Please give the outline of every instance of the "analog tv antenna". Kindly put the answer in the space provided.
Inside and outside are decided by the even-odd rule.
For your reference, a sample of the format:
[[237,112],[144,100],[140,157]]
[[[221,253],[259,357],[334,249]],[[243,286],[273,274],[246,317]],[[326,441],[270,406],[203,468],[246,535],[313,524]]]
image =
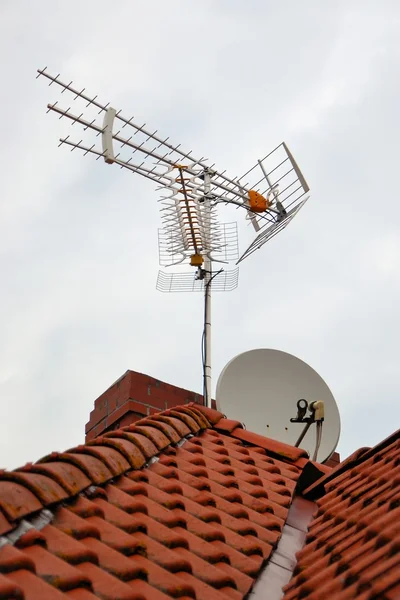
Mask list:
[[[48,111],[70,122],[74,130],[83,131],[83,136],[72,140],[69,135],[60,138],[60,144],[94,156],[152,181],[161,193],[160,202],[162,227],[159,232],[159,263],[166,269],[158,273],[157,289],[163,292],[200,291],[204,292],[203,371],[203,391],[206,405],[211,406],[211,291],[231,291],[238,285],[238,264],[287,226],[308,199],[309,188],[297,164],[285,143],[279,145],[240,177],[230,177],[223,171],[219,171],[204,157],[196,157],[154,130],[130,117],[126,117],[108,103],[102,104],[96,95],[90,95],[86,90],[61,81],[59,75],[53,76],[45,68],[38,70],[38,76],[49,80],[49,85],[59,89],[63,104],[58,101],[47,105]],[[220,223],[217,212],[220,204],[242,210],[256,232],[254,239],[245,252],[239,255],[236,223]],[[225,270],[220,265],[231,267]]]
[[336,449],[340,433],[340,416],[334,396],[321,376],[307,364],[293,355],[273,349],[256,349],[240,354],[227,363],[220,375],[217,383],[216,396],[217,408],[231,417],[243,422],[247,428],[254,432],[286,443],[293,446],[299,446],[305,449],[313,459],[322,462],[326,461]]

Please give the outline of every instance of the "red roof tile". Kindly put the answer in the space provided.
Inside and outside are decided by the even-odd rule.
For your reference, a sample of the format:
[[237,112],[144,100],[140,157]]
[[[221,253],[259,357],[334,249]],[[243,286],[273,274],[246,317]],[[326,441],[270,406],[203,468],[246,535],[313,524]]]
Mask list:
[[310,461],[305,451],[246,431],[239,422],[225,418],[221,413],[192,403],[146,417],[118,430],[108,432],[79,447],[50,455],[13,472],[0,471],[0,598],[39,600],[69,598],[77,600],[105,599],[160,600],[170,598],[216,600],[245,598],[266,563],[293,568],[294,558],[284,547],[275,552],[278,542],[296,538],[296,548],[301,548],[314,504],[297,496],[292,505],[295,493],[318,502],[318,511],[312,520],[292,578],[286,588],[285,599],[391,599],[398,598],[400,563],[400,435],[396,434],[373,449],[362,449],[334,468]]
[[303,598],[314,600],[333,597],[337,600],[354,599],[386,599],[399,598],[400,564],[400,430],[372,449],[361,449],[305,491],[305,496],[313,499],[318,498],[318,511],[310,525],[304,548],[297,555],[297,565],[292,579],[286,587],[285,600],[293,600]]
[[[239,600],[248,593],[264,564],[270,557],[281,534],[301,470],[308,460],[304,451],[246,432],[240,423],[225,418],[215,410],[191,404],[151,416],[119,430],[111,432],[64,453],[53,453],[33,465],[0,474],[0,536],[0,597],[39,599],[68,597],[82,600],[98,597],[109,599],[133,599],[194,598],[208,600],[231,598]],[[43,521],[43,508],[51,511]]]

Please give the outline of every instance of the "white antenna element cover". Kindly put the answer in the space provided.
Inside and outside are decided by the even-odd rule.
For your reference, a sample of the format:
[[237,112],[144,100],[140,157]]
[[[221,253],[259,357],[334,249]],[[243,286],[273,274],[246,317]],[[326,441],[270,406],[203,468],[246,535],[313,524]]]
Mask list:
[[[273,349],[255,349],[241,354],[232,359],[223,369],[217,382],[216,395],[217,408],[230,418],[242,422],[250,431],[294,446],[305,426],[303,423],[291,423],[290,419],[297,416],[297,400],[304,399],[309,403],[322,400],[325,406],[325,417],[322,428],[322,437],[317,458],[318,462],[325,462],[335,450],[339,440],[340,430],[340,416],[336,402],[328,386],[318,373],[307,364],[293,355]],[[313,423],[299,446],[304,449],[312,456],[316,445],[316,425]]]

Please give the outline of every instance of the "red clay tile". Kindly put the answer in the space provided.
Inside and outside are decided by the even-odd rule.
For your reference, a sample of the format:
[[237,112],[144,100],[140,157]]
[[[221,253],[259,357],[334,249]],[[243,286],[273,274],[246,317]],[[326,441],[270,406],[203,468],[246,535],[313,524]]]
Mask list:
[[21,484],[10,481],[0,480],[0,506],[3,512],[9,520],[13,521],[35,512],[43,508],[42,504],[34,494]]
[[7,544],[1,549],[0,556],[0,573],[7,574],[16,571],[22,570],[35,572],[35,566],[33,561],[24,551],[20,550],[9,544]]
[[162,544],[167,548],[172,549],[178,547],[183,547],[187,548],[189,546],[187,536],[183,529],[177,528],[170,528],[166,526],[147,515],[140,514],[140,520],[143,526],[142,531],[146,531],[149,536]]
[[208,429],[211,425],[211,421],[207,417],[205,412],[198,409],[202,408],[200,405],[191,403],[186,406],[182,406],[176,407],[176,411],[180,413],[184,412],[188,414],[193,417],[200,427],[202,429]]
[[42,533],[35,528],[31,528],[20,536],[15,542],[15,547],[20,549],[28,547],[37,544],[46,547],[46,540]]
[[[90,443],[90,447],[99,449],[99,443],[103,445],[103,452],[106,448],[108,455],[112,452],[114,462],[118,461],[117,469],[113,468],[113,472],[117,475],[125,472],[130,467],[135,469],[139,469],[145,465],[145,458],[142,453],[135,444],[125,438],[111,437],[99,438]],[[120,454],[124,459],[122,462]],[[108,464],[110,464],[110,459],[108,459]]]
[[[146,507],[148,516],[163,524],[168,527],[182,526],[184,522],[181,518],[176,516],[176,511],[167,509],[160,505],[156,502],[149,498],[146,501]],[[135,513],[137,519],[142,518],[142,513]]]
[[55,459],[73,464],[83,471],[94,484],[101,484],[107,481],[113,477],[113,474],[102,461],[96,458],[85,451],[86,447],[82,446],[77,448],[72,451],[57,455],[50,455],[38,461],[39,465],[41,463],[51,462]]
[[231,531],[219,526],[223,541],[219,540],[207,541],[191,532],[189,529],[175,528],[174,532],[179,533],[188,543],[188,548],[192,552],[205,560],[209,560],[212,563],[225,562],[229,562],[229,554],[227,544],[246,556],[263,556],[263,550],[268,546],[264,545],[262,548],[260,541],[256,539],[252,542],[244,536],[240,536]]
[[[207,429],[202,432],[202,437],[207,439],[211,441],[213,440],[215,444],[223,444],[232,446],[233,445],[244,448],[241,441],[232,437],[219,434],[215,429]],[[245,448],[250,451],[251,450],[250,446]]]
[[143,482],[140,486],[145,489],[146,496],[150,499],[154,501],[168,509],[180,508],[183,509],[185,508],[184,499],[181,495],[177,494],[167,494],[162,490]]
[[179,573],[177,575],[180,579],[193,587],[196,595],[196,600],[226,600],[229,598],[233,598],[233,600],[240,599],[244,596],[240,593],[230,587],[229,588],[215,589],[203,581],[188,573]]
[[[77,565],[84,562],[91,562],[97,565],[98,561],[97,555],[89,550],[85,545],[52,525],[47,525],[41,532],[46,541],[47,549],[53,554],[63,560],[72,565]],[[92,538],[82,538],[85,539],[94,539]]]
[[[222,548],[223,544],[219,542],[215,542],[214,545],[219,545],[221,549],[228,557],[228,561],[224,560],[218,562],[231,564],[230,565],[235,569],[241,573],[246,575],[254,579],[258,576],[264,559],[265,557],[254,554],[250,556],[247,556],[238,550],[225,543],[223,550]],[[237,575],[233,575],[236,580]],[[240,588],[239,583],[238,586]]]
[[[138,553],[145,554],[146,549],[141,542],[129,534],[110,523],[99,517],[91,517],[85,520],[100,533],[100,539],[106,544],[118,551],[127,556]],[[138,523],[138,531],[145,529],[146,528]]]
[[[180,509],[176,509],[172,511],[172,517],[175,523],[174,528],[181,528],[186,529],[190,532],[207,541],[212,542],[217,540],[225,543],[226,539],[224,528],[219,523],[219,521],[204,521]],[[150,511],[149,516],[152,516]]]
[[172,425],[167,422],[156,419],[150,417],[146,419],[146,426],[150,426],[158,430],[163,433],[170,443],[175,444],[179,442],[182,437],[176,430]]
[[[138,512],[147,514],[146,500],[139,497],[141,496],[138,493],[139,498],[135,498],[135,496],[125,492],[119,487],[113,484],[108,484],[105,489],[107,496],[108,502],[128,513],[136,513]],[[140,488],[144,490],[144,486],[139,486]],[[129,479],[128,481],[129,485],[131,483]],[[125,477],[121,479],[125,480]]]
[[175,430],[179,436],[179,440],[185,437],[191,433],[190,429],[184,422],[181,418],[177,418],[172,416],[165,416],[161,413],[153,417],[153,420],[166,423],[175,429]]
[[8,578],[0,574],[0,600],[24,600],[25,597],[22,589]]
[[[139,580],[133,580],[128,583],[135,592],[135,600],[141,600],[145,599],[154,600],[170,600],[171,596],[168,596],[161,591],[150,585],[145,581]],[[189,600],[190,596],[182,596],[180,600]]]
[[143,435],[137,432],[131,433],[129,430],[131,426],[124,430],[120,430],[115,432],[111,432],[105,435],[104,437],[122,438],[126,439],[136,445],[145,458],[149,459],[158,454],[159,451],[157,447],[153,442]]
[[[249,591],[253,584],[254,580],[254,576],[248,575],[228,564],[224,562],[215,565],[222,571],[223,571],[234,579],[237,586],[238,591],[245,596]],[[257,570],[257,575],[260,570],[261,565],[260,563]]]
[[[170,483],[154,473],[149,468],[149,481],[152,485],[169,494],[180,494],[203,505],[210,504],[210,500],[218,496],[231,503],[238,503],[261,512],[266,512],[269,508],[269,504],[264,504],[256,505],[257,499],[251,495],[253,486],[249,486],[250,490],[250,494],[243,493],[239,493],[236,488],[228,488],[211,481],[207,487],[211,494],[203,493],[199,492],[198,485],[192,487],[181,481],[179,485]],[[286,517],[287,510],[274,503],[275,513],[283,518]],[[283,503],[288,505],[286,498]],[[216,505],[216,500],[211,504]],[[168,497],[165,497],[165,501],[168,501]]]
[[144,549],[140,554],[147,557],[153,562],[174,573],[181,571],[191,572],[191,567],[189,562],[183,559],[176,553],[176,549],[169,549],[147,535],[143,533],[139,532],[132,534],[131,538],[139,545],[137,546]]
[[86,538],[82,540],[82,545],[87,546],[87,551],[94,555],[99,559],[95,562],[100,565],[100,567],[119,579],[126,582],[136,578],[147,579],[147,570],[137,563],[134,563],[131,559],[100,541],[94,538]]
[[44,506],[58,502],[59,502],[69,497],[68,493],[52,479],[46,476],[30,472],[30,467],[25,467],[24,472],[16,471],[2,474],[5,479],[22,484],[33,493],[34,493]]
[[[68,509],[80,517],[87,518],[93,516],[99,516],[104,519],[104,514],[102,510],[98,504],[94,503],[92,499],[88,499],[86,496],[80,495],[68,504]],[[107,497],[106,493],[104,497]],[[102,490],[102,488],[99,489]]]
[[90,523],[88,519],[84,519],[76,515],[68,509],[60,506],[55,513],[55,517],[52,523],[53,525],[62,531],[78,540],[88,537],[100,538],[100,530]]
[[[84,446],[73,449],[75,456],[79,454],[89,456],[101,462],[108,472],[115,476],[123,473],[132,466],[131,464],[124,455],[125,454],[112,447],[112,444],[98,445],[98,437],[96,439]],[[109,479],[107,473],[103,468],[98,473],[98,479],[94,482],[100,484]],[[141,464],[144,465],[144,459]]]
[[86,577],[76,568],[52,554],[46,549],[37,545],[24,549],[24,554],[35,564],[36,574],[55,587],[60,590],[65,591],[80,587],[90,587],[90,580]]
[[24,593],[23,600],[65,600],[65,594],[51,585],[42,580],[40,577],[28,571],[21,570],[10,573],[6,578],[11,581],[19,587]]
[[[149,584],[157,588],[167,595],[178,598],[184,595],[190,598],[196,598],[194,590],[192,586],[183,582],[176,574],[168,572],[163,568],[146,558],[141,556],[133,556],[128,559],[134,569],[143,571],[146,575],[146,579]],[[134,587],[134,581],[130,584]]]
[[193,435],[199,432],[201,428],[197,420],[195,419],[190,411],[181,407],[178,407],[178,410],[167,410],[161,414],[167,417],[174,417],[182,421],[188,428]]
[[135,424],[134,431],[143,435],[149,439],[158,449],[159,451],[164,449],[170,445],[170,440],[157,428],[145,425],[139,425]]
[[254,465],[255,463],[254,459],[249,452],[240,452],[236,446],[231,446],[223,444],[219,445],[208,441],[206,437],[202,435],[197,438],[194,438],[185,444],[185,448],[189,451],[197,446],[204,453],[213,457],[219,456],[223,457],[224,456],[235,459],[246,464]]
[[131,496],[147,496],[146,488],[144,484],[148,482],[148,469],[144,470],[138,471],[131,471],[124,476],[117,479],[112,485],[115,485]]
[[[179,494],[183,495],[183,491],[189,495],[189,497],[198,493],[199,490],[204,488],[202,486],[198,487],[186,486],[184,481],[181,478],[177,479],[168,477],[164,477],[158,474],[154,469],[163,465],[156,463],[147,469],[145,478],[142,477],[140,473],[129,473],[128,477],[125,481],[128,486],[131,480],[141,482],[140,492],[148,496],[148,489],[146,484],[150,484],[151,486],[155,487],[168,494]],[[209,492],[209,485],[205,487]]]
[[69,591],[67,595],[65,596],[70,600],[94,600],[99,597],[97,596],[96,596],[91,592],[85,589],[74,589],[76,590]]
[[79,568],[86,577],[91,581],[95,595],[103,600],[142,600],[143,598],[138,594],[126,583],[118,579],[99,567],[90,563],[85,563],[79,566]]
[[214,425],[216,430],[225,433],[225,432],[230,434],[233,431],[237,428],[242,428],[243,430],[243,426],[241,422],[225,418],[222,418]]
[[144,531],[142,517],[142,513],[129,514],[105,500],[97,497],[93,502],[100,507],[104,516],[102,518],[106,520],[110,524],[114,525],[120,529],[129,533],[133,533],[137,531]]
[[[178,483],[181,481],[190,485],[199,490],[210,490],[207,481],[198,479],[199,478],[194,477],[189,473],[165,465],[158,461],[152,464],[146,471],[146,481],[149,483],[152,473],[159,475],[174,484]],[[130,479],[137,481],[140,476],[140,473],[130,473],[129,475]]]
[[[302,449],[293,447],[285,443],[270,439],[243,429],[238,428],[233,431],[231,435],[241,440],[259,447],[263,448],[274,455],[278,456],[282,460],[286,460],[296,464],[303,458],[308,460],[308,456],[306,451]],[[302,466],[303,462],[299,465]]]
[[[232,503],[238,503],[251,509],[261,513],[270,512],[281,518],[286,518],[287,508],[284,508],[281,504],[270,502],[267,497],[267,492],[263,498],[260,493],[258,497],[242,492],[238,492],[237,490],[227,489],[223,486],[214,482],[210,482],[210,490],[213,496],[217,496]],[[200,503],[199,496],[195,493],[192,497],[189,493],[185,492],[185,496],[193,499]],[[287,507],[289,502],[285,501]],[[184,485],[182,489],[187,489]],[[204,498],[208,498],[206,494]],[[218,505],[217,501],[215,504]]]
[[[400,590],[400,581],[398,564],[393,568],[388,566],[383,575],[374,578],[375,572],[371,574],[374,579],[372,588],[375,595],[378,599],[380,594],[384,594],[385,599],[392,600],[400,598],[398,594]],[[369,573],[367,578],[363,578],[363,582],[365,586],[369,583]]]
[[212,425],[214,425],[220,421],[225,416],[220,411],[210,408],[206,407],[202,405],[189,404],[188,407],[197,410],[197,411],[202,413]]
[[50,462],[48,463],[36,464],[31,466],[30,471],[34,473],[38,473],[52,478],[70,495],[74,495],[78,493],[89,486],[91,482],[83,472],[74,465],[62,462]]
[[173,551],[175,555],[175,560],[183,560],[190,567],[187,569],[176,569],[175,572],[183,570],[192,574],[212,587],[219,589],[225,587],[237,588],[237,582],[231,575],[227,575],[224,571],[198,557],[187,550],[182,548],[178,548]]
[[[14,528],[14,527],[7,519],[4,514],[0,511],[0,535],[2,535],[8,532]],[[1,505],[1,501],[0,499],[0,503]]]

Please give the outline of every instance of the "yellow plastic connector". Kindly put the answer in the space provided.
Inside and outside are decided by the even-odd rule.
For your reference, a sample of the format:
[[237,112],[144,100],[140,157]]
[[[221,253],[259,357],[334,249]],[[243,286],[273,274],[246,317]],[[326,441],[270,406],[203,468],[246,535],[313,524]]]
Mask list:
[[204,261],[203,256],[199,254],[193,254],[190,258],[190,262],[191,266],[197,267],[201,267]]

